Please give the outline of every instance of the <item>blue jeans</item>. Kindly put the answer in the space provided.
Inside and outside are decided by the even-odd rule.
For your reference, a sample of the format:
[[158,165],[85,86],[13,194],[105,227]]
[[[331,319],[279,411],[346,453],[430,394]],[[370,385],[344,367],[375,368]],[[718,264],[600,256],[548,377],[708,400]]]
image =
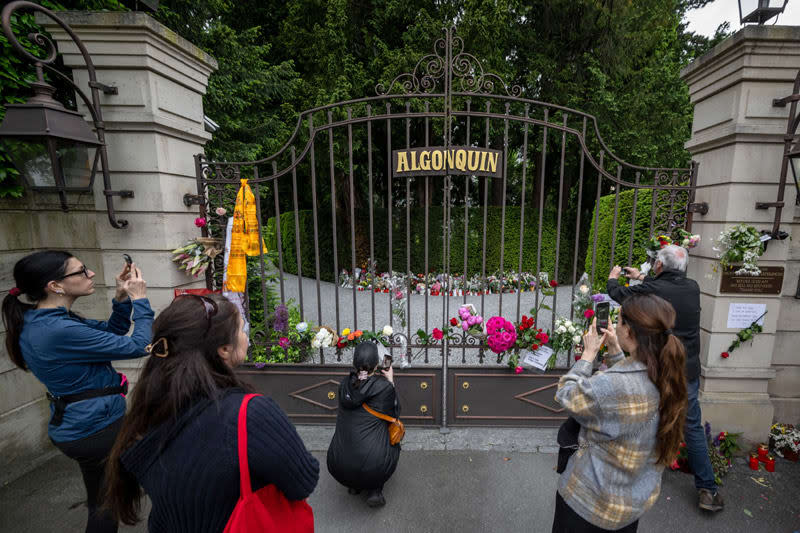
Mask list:
[[708,456],[707,442],[702,424],[702,418],[700,406],[698,401],[699,383],[699,378],[687,383],[688,395],[688,408],[687,412],[684,438],[686,443],[689,466],[694,474],[696,489],[708,489],[714,492],[717,488],[714,478],[713,469]]

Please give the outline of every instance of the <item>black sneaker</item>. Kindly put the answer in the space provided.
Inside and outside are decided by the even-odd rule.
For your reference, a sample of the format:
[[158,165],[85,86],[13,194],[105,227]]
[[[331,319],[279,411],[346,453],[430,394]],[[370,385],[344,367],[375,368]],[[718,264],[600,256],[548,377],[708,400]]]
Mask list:
[[724,507],[723,499],[719,491],[712,492],[708,489],[699,489],[698,493],[699,497],[698,505],[701,509],[714,512],[722,510]]
[[366,500],[367,505],[374,508],[384,506],[386,502],[381,490],[378,489],[370,491]]

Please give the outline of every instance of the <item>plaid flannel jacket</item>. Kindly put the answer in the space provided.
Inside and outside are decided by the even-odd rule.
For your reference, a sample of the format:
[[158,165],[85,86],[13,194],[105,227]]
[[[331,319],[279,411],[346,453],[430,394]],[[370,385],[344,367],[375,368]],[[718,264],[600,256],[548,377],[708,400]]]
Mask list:
[[578,447],[560,478],[558,491],[569,506],[584,519],[601,528],[612,530],[619,529],[635,521],[654,504],[659,496],[663,467],[656,464],[656,438],[659,421],[659,405],[660,395],[655,385],[649,380],[645,365],[620,353],[606,357],[609,369],[592,375],[592,363],[580,359],[560,380],[555,398],[581,425]]

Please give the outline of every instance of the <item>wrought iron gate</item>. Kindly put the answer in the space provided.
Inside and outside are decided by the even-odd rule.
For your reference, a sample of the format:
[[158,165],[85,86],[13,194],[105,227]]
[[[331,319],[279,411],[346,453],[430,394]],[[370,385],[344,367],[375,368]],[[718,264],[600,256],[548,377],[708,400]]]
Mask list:
[[[505,417],[476,413],[456,397],[473,387],[464,372],[448,369],[454,363],[476,376],[519,378],[488,368],[483,343],[468,334],[455,335],[434,347],[416,332],[444,326],[461,303],[473,303],[483,317],[495,312],[517,321],[531,302],[538,303],[540,294],[530,290],[526,273],[544,272],[559,284],[552,299],[552,312],[538,319],[553,326],[560,306],[568,308],[581,272],[586,271],[592,284],[598,285],[612,265],[637,259],[648,236],[691,227],[696,168],[657,168],[632,165],[615,156],[602,141],[595,117],[583,112],[522,97],[520,86],[508,86],[499,76],[484,71],[480,61],[463,50],[463,41],[449,28],[412,70],[377,88],[375,96],[322,106],[300,113],[293,136],[272,156],[252,162],[216,162],[196,155],[199,213],[209,221],[202,234],[220,236],[225,219],[214,211],[223,206],[231,214],[240,178],[247,178],[256,196],[259,231],[271,237],[275,265],[261,257],[251,309],[254,314],[269,308],[268,276],[274,271],[280,302],[295,298],[303,319],[333,327],[381,329],[387,320],[396,327],[389,339],[393,350],[404,350],[415,367],[426,367],[442,380],[433,387],[414,382],[425,394],[440,393],[441,404],[426,409],[420,419],[449,423],[525,423],[557,419],[558,408],[530,398],[542,392],[552,398],[553,375],[547,384],[510,392],[515,412]],[[497,178],[478,171],[478,160],[464,159],[461,171],[437,170],[413,160],[416,171],[400,178],[392,158],[393,150],[440,149],[439,167],[459,149],[499,150]],[[207,273],[209,288],[220,288],[221,266],[221,257]],[[320,366],[303,366],[281,370],[295,375],[302,368],[319,375]],[[319,365],[331,362],[332,353],[319,350]],[[544,409],[543,415],[515,411],[529,406]],[[388,272],[390,290],[380,288],[381,272]],[[569,367],[568,354],[558,359],[559,370]],[[267,344],[259,331],[252,336],[256,345]],[[403,308],[399,310],[395,296],[400,289]],[[491,395],[498,387],[490,383],[484,394]],[[305,393],[297,390],[288,395],[296,399]]]

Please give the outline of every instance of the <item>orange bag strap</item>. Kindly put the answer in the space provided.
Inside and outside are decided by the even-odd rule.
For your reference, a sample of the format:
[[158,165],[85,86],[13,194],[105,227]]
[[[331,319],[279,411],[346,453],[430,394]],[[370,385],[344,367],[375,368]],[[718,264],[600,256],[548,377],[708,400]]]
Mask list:
[[371,408],[365,403],[362,405],[365,410],[371,414],[376,417],[384,420],[391,423],[397,422],[397,419],[384,414],[378,412]]

